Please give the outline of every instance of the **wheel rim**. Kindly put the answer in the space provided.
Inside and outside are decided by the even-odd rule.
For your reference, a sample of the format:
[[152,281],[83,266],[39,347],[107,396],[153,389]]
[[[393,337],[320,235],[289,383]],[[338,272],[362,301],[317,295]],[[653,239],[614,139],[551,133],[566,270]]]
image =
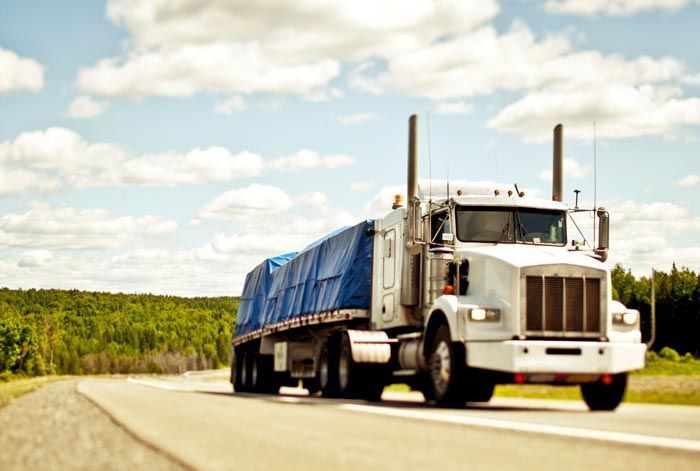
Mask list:
[[321,354],[319,369],[319,384],[322,389],[326,389],[328,385],[329,372],[328,359],[328,354],[326,349],[324,349]]
[[349,351],[346,349],[342,349],[339,359],[338,372],[338,382],[340,391],[343,392],[345,391],[348,385],[350,372],[350,364]]
[[450,379],[451,371],[451,359],[449,346],[446,342],[441,340],[436,347],[431,356],[430,363],[430,370],[432,382],[434,387],[435,393],[438,398],[442,397],[447,391]]

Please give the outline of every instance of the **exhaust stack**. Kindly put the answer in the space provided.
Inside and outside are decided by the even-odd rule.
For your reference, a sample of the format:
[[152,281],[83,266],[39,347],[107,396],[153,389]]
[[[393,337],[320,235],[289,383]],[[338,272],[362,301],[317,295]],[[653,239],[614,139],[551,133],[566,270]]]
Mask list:
[[421,269],[420,256],[422,248],[420,241],[421,234],[417,226],[421,220],[421,212],[420,201],[418,197],[418,119],[416,115],[412,115],[409,119],[409,132],[407,178],[407,211],[404,237],[405,241],[405,251],[402,265],[401,304],[406,307],[413,307],[418,305],[420,300],[420,273]]
[[563,124],[557,124],[554,129],[553,156],[553,169],[552,192],[552,201],[563,201]]

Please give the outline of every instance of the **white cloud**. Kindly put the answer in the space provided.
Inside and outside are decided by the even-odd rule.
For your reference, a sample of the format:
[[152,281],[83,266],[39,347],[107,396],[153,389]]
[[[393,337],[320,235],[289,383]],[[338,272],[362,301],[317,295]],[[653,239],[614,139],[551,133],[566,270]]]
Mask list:
[[[565,158],[563,164],[564,164],[563,173],[565,179],[580,179],[584,177],[592,170],[592,166],[582,166],[576,159]],[[539,178],[551,182],[553,173],[551,168],[542,170],[539,174]]]
[[74,118],[92,118],[103,114],[108,109],[109,105],[106,101],[95,100],[95,99],[89,96],[79,96],[70,104],[67,110],[67,116]]
[[117,25],[124,26],[133,38],[133,45],[123,57],[103,59],[93,66],[81,70],[78,79],[79,89],[88,94],[139,98],[146,95],[187,96],[203,90],[244,94],[260,92],[306,95],[326,86],[337,76],[342,62],[358,62],[374,56],[381,57],[482,24],[497,15],[498,6],[495,0],[468,0],[460,2],[446,2],[439,0],[409,0],[337,2],[330,0],[276,0],[261,2],[207,0],[198,2],[188,1],[174,3],[166,0],[110,0],[107,7],[107,16]]
[[59,170],[72,174],[85,174],[94,169],[111,169],[125,158],[125,152],[115,145],[103,143],[91,144],[82,139],[76,132],[63,128],[51,127],[44,131],[34,131],[21,133],[14,141],[0,142],[0,164],[11,165],[19,165],[41,170]]
[[573,52],[571,41],[567,35],[549,35],[538,41],[533,32],[522,22],[515,22],[507,33],[500,34],[491,26],[418,48],[390,61],[387,80],[401,92],[441,100],[489,94],[499,89],[516,91],[556,85],[573,91],[583,87],[601,87],[611,85],[630,85],[659,82],[681,77],[683,73],[683,64],[671,58],[653,59],[644,56],[630,61],[618,55],[604,55],[596,51]]
[[546,11],[556,14],[567,14],[587,16],[603,15],[614,16],[629,16],[633,14],[650,10],[664,10],[675,12],[683,8],[692,3],[698,3],[694,0],[547,0],[545,7]]
[[322,156],[316,152],[308,149],[303,149],[291,155],[273,160],[267,165],[274,170],[284,172],[288,171],[295,172],[316,168],[325,168],[330,169],[354,165],[354,159],[349,156],[341,154]]
[[700,98],[683,98],[680,90],[666,87],[645,86],[615,86],[582,88],[578,90],[548,89],[533,92],[500,111],[498,115],[489,121],[488,126],[503,131],[521,133],[534,140],[547,140],[551,138],[551,123],[555,120],[565,123],[567,136],[589,141],[593,138],[592,123],[597,121],[597,137],[615,139],[651,135],[669,135],[682,125],[700,125]]
[[103,209],[79,210],[66,206],[53,207],[46,204],[37,203],[25,213],[11,213],[0,217],[0,247],[16,247],[46,249],[67,249],[77,250],[118,248],[130,244],[142,242],[149,239],[162,239],[174,233],[177,228],[177,222],[152,216],[132,217],[115,217]]
[[688,75],[684,77],[683,76],[682,83],[690,85],[700,85],[700,74],[696,74],[694,75]]
[[34,60],[21,57],[14,52],[0,47],[0,96],[15,91],[31,91],[35,92],[43,88],[43,75],[44,67]]
[[377,184],[373,181],[366,181],[362,182],[356,182],[351,184],[351,189],[354,191],[362,192],[366,192],[372,190],[376,185]]
[[52,127],[44,131],[23,132],[13,140],[0,142],[0,194],[18,193],[35,187],[44,192],[54,191],[63,188],[83,188],[133,186],[174,186],[184,184],[202,184],[260,176],[266,169],[284,172],[296,172],[317,168],[332,169],[354,165],[354,159],[348,155],[336,154],[322,156],[313,150],[303,149],[291,155],[266,161],[262,156],[248,151],[233,154],[226,148],[214,146],[202,149],[196,148],[187,152],[168,152],[131,157],[128,152],[116,145],[108,143],[90,143],[70,129]]
[[[661,202],[641,203],[633,201],[612,201],[605,205],[610,214],[610,237],[609,264],[620,263],[638,275],[647,275],[653,267],[664,270],[669,270],[674,262],[679,266],[686,266],[697,271],[700,267],[700,245],[680,245],[671,241],[679,236],[690,236],[691,240],[698,238],[692,235],[700,233],[700,217],[693,216],[688,208],[671,202]],[[574,217],[592,245],[592,219],[588,213],[579,213]],[[569,237],[579,239],[578,231],[570,227]],[[589,202],[583,202],[582,207],[589,207],[593,205]]]
[[217,103],[214,108],[215,112],[228,115],[232,115],[244,111],[246,107],[244,99],[239,95],[235,95],[222,102]]
[[238,93],[274,93],[303,94],[326,84],[338,75],[340,67],[336,61],[326,59],[298,64],[272,63],[256,43],[234,44],[215,43],[200,45],[192,45],[174,49],[132,51],[126,60],[112,59],[103,59],[93,67],[81,69],[78,76],[78,86],[81,91],[93,95],[127,98],[139,98],[149,95],[188,97],[199,91]]
[[469,113],[474,110],[474,105],[472,104],[461,101],[454,102],[440,102],[433,106],[433,112],[437,114],[448,115],[460,115]]
[[256,154],[245,151],[235,155],[223,147],[210,147],[205,149],[194,149],[185,154],[177,153],[150,154],[124,161],[121,165],[93,176],[75,181],[75,186],[79,187],[132,185],[137,186],[173,186],[181,184],[200,184],[219,181],[226,181],[242,178],[247,178],[260,175],[264,167],[263,158]]
[[202,219],[234,220],[253,216],[257,217],[267,214],[273,214],[286,211],[292,207],[293,203],[292,198],[281,189],[268,185],[252,184],[243,188],[229,191],[217,197],[199,210],[198,217]]
[[694,187],[700,183],[700,176],[696,174],[690,174],[678,180],[672,184],[676,187]]
[[19,257],[17,263],[18,267],[38,267],[43,266],[51,262],[53,258],[52,252],[41,249],[23,252]]
[[349,115],[339,116],[336,119],[342,124],[346,125],[351,124],[355,124],[375,120],[379,119],[379,116],[373,113],[357,113]]

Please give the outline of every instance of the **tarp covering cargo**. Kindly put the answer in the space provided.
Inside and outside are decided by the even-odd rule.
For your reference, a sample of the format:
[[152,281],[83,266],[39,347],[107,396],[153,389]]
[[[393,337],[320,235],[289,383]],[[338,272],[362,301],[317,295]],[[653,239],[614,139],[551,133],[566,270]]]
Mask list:
[[247,274],[243,290],[237,315],[236,328],[236,335],[240,335],[246,332],[250,332],[261,328],[262,317],[253,313],[264,312],[265,301],[268,292],[272,283],[272,274],[279,268],[288,262],[298,254],[294,252],[267,259]]
[[[267,260],[253,270],[247,276],[239,308],[235,333],[236,337],[247,334],[266,326],[304,315],[346,308],[369,309],[371,300],[372,236],[368,231],[373,227],[373,221],[365,221],[354,226],[338,231],[314,243],[295,256],[288,255]],[[282,262],[277,259],[288,257]]]

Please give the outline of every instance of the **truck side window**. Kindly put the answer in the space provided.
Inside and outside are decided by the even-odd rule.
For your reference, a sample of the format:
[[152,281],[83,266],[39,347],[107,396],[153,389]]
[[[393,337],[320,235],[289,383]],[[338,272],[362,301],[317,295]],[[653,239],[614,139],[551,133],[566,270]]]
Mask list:
[[441,246],[443,243],[443,233],[452,233],[448,210],[431,215],[431,246]]

